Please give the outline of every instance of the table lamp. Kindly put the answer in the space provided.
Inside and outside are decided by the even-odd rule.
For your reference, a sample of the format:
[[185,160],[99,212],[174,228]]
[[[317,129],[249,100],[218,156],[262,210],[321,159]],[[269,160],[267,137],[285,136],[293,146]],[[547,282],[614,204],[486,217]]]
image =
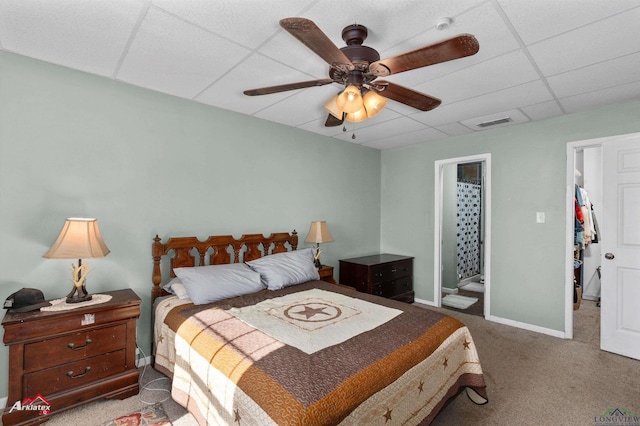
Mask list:
[[57,239],[51,247],[43,256],[44,258],[59,259],[78,259],[78,266],[72,264],[72,280],[74,285],[71,292],[67,296],[66,303],[76,303],[91,300],[92,296],[87,293],[86,284],[86,276],[89,271],[86,264],[82,264],[82,258],[97,258],[106,256],[110,251],[103,241],[98,227],[97,220],[93,218],[67,218],[63,227]]
[[304,242],[311,243],[316,243],[316,253],[314,256],[314,262],[316,267],[320,268],[322,265],[320,261],[320,243],[333,242],[334,240],[327,227],[326,221],[312,221],[309,232]]

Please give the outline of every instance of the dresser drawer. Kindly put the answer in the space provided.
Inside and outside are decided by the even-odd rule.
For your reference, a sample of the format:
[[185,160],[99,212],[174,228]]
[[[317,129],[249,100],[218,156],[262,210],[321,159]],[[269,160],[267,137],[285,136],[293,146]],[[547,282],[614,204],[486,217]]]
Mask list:
[[41,394],[42,395],[51,395],[57,392],[67,390],[117,374],[125,371],[125,350],[123,349],[118,351],[101,355],[62,365],[48,369],[26,374],[24,376],[25,385],[24,390],[26,396]]
[[398,278],[412,275],[412,260],[401,261],[376,265],[371,267],[371,276],[372,284],[394,280]]
[[384,284],[382,296],[391,298],[398,295],[412,291],[412,277],[403,277]]
[[67,363],[124,348],[126,343],[126,324],[78,333],[30,344],[25,345],[24,364],[25,371],[36,371],[59,365],[63,362]]

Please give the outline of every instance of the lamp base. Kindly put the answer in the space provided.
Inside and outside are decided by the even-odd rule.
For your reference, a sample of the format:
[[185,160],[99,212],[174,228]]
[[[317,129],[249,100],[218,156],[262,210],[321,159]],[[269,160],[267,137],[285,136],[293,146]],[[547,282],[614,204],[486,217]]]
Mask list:
[[92,296],[86,292],[86,286],[76,287],[74,286],[71,292],[67,295],[66,299],[66,303],[78,303],[87,301],[92,300]]

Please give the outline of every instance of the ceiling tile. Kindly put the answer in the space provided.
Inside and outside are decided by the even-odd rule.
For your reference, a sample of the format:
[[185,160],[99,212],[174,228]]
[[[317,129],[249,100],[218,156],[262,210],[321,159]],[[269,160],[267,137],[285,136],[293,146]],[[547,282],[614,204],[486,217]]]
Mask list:
[[529,82],[538,79],[538,75],[527,57],[520,49],[449,74],[415,87],[416,90],[427,93],[441,99],[447,103],[454,103],[469,98]]
[[433,127],[437,130],[447,135],[452,136],[459,136],[471,133],[473,133],[473,131],[467,127],[457,122],[453,122]]
[[[612,87],[640,80],[640,53],[635,53],[607,61],[552,76],[547,79],[556,96],[563,98],[586,92]],[[619,72],[619,70],[626,70],[626,72]]]
[[[529,47],[529,51],[545,76],[549,76],[612,59],[640,51],[640,24],[640,7],[621,15],[617,15],[560,35],[533,45]],[[622,27],[625,31],[619,31]]]
[[[393,78],[393,82],[411,87],[474,65],[517,49],[520,47],[517,41],[503,20],[490,3],[486,3],[481,6],[473,8],[456,18],[449,30],[443,31],[434,30],[435,36],[431,42],[439,41],[463,33],[469,33],[475,36],[480,46],[478,53],[472,56],[429,66],[424,68],[392,76],[389,80]],[[418,45],[413,40],[409,40],[414,45]]]
[[634,82],[623,85],[565,98],[559,99],[567,113],[573,113],[598,108],[615,103],[626,102],[630,102],[640,98],[640,82]]
[[563,112],[559,105],[557,101],[554,100],[532,105],[521,107],[521,110],[532,120],[541,120],[552,117],[562,115]]
[[[211,105],[229,109],[246,114],[253,114],[285,98],[295,95],[296,91],[292,91],[256,96],[248,96],[243,94],[244,90],[260,87],[276,85],[285,82],[293,82],[310,80],[310,77],[264,56],[259,54],[252,54],[250,57],[240,63],[197,97],[198,101]],[[333,85],[333,90],[337,93],[339,89],[339,85]],[[316,87],[305,89],[310,92],[315,91]],[[323,98],[319,97],[318,102]]]
[[545,85],[540,81],[535,81],[517,86],[483,95],[458,102],[441,106],[427,113],[418,113],[411,116],[413,118],[433,127],[455,121],[459,121],[511,109],[528,105],[540,103],[546,101],[551,100],[551,96]]
[[310,121],[314,121],[322,118],[326,119],[326,112],[323,108],[324,103],[329,99],[336,94],[337,90],[331,85],[316,87],[295,91],[292,95],[287,97],[256,113],[254,116],[275,122],[284,123],[297,127]]
[[0,4],[0,39],[3,49],[37,59],[104,76],[112,76],[124,49],[133,31],[141,13],[146,8],[147,0],[98,0],[89,2],[32,0],[2,0]]
[[530,121],[531,120],[519,110],[511,110],[494,113],[488,115],[475,117],[471,119],[462,120],[461,124],[473,130],[477,131],[485,129],[480,125],[492,123],[484,128],[492,128],[503,127]]
[[158,8],[151,8],[141,26],[117,75],[117,79],[143,87],[191,99],[207,87],[250,52],[246,49],[181,20]]
[[[356,137],[367,142],[394,136],[403,133],[408,133],[424,129],[426,125],[406,117],[401,117],[392,120],[388,120],[377,124],[359,128],[355,128],[351,127],[347,124],[348,133],[344,135],[336,136],[340,139],[346,140],[351,137],[351,132],[356,131]],[[397,131],[402,128],[401,132]]]
[[259,46],[281,29],[278,23],[280,19],[286,17],[293,11],[303,10],[314,1],[288,0],[268,1],[254,0],[153,0],[153,4],[185,20],[195,24],[219,36],[249,48],[253,49]]
[[363,145],[379,149],[388,149],[412,145],[442,139],[448,137],[448,135],[433,128],[426,128],[421,130],[389,137],[382,139],[378,139],[369,143],[363,143]]
[[496,0],[520,36],[524,43],[528,45],[563,33],[616,14],[620,12],[640,5],[640,1],[636,0],[542,0],[531,1],[513,0]]

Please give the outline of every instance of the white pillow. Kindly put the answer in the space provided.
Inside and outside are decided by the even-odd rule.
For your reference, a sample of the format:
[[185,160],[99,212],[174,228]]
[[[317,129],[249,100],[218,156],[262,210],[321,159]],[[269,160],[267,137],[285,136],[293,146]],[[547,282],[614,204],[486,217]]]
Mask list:
[[190,299],[196,304],[203,304],[210,303],[215,301],[251,293],[264,289],[259,274],[243,263],[235,263],[231,264],[213,265],[194,267],[175,268],[174,271],[182,283]]
[[187,299],[188,295],[185,288],[180,279],[176,277],[163,286],[163,289],[168,292],[175,295],[180,299]]
[[269,290],[277,290],[286,287],[310,281],[319,279],[318,271],[314,263],[314,255],[315,249],[309,248],[301,250],[279,253],[270,255],[254,260],[245,262],[252,268],[260,274],[263,283]]

